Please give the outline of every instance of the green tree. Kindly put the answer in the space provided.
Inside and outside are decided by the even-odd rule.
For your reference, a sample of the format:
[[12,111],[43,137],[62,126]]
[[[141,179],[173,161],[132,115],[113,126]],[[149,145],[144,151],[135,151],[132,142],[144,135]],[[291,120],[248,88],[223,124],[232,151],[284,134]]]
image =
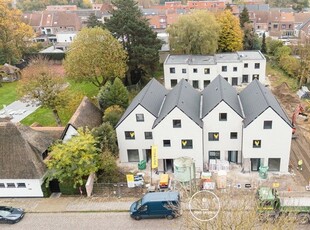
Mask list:
[[263,34],[262,41],[261,52],[264,54],[268,53],[267,52],[266,38],[265,31]]
[[103,122],[109,122],[114,128],[118,122],[123,114],[124,112],[124,108],[123,108],[118,105],[113,105],[109,107],[104,111]]
[[245,23],[250,23],[249,13],[247,7],[244,7],[240,15],[239,14],[239,19],[241,28],[243,28],[245,25]]
[[59,183],[68,182],[73,182],[74,188],[82,186],[84,184],[84,180],[89,174],[97,171],[99,167],[99,154],[100,150],[96,146],[96,140],[88,129],[85,130],[79,129],[78,134],[67,141],[63,143],[57,143],[52,146],[50,150],[49,157],[45,160],[48,170],[46,177],[47,183],[54,179],[58,179]]
[[297,72],[298,84],[300,88],[302,85],[307,83],[308,85],[310,82],[310,45],[309,40],[306,44],[302,45],[298,45],[298,49],[297,54],[299,55],[300,59],[300,67]]
[[113,183],[119,182],[120,180],[119,173],[120,175],[119,169],[116,162],[117,160],[115,156],[110,152],[106,150],[107,151],[103,151],[101,155],[100,153],[100,166],[99,164],[100,169],[98,172],[98,180],[100,180],[100,182]]
[[181,16],[176,23],[171,25],[167,30],[169,34],[169,42],[172,53],[179,54],[214,54],[218,47],[217,40],[218,42],[220,28],[213,14],[209,12],[205,11],[195,11],[194,13]]
[[43,59],[33,59],[27,68],[23,70],[22,78],[19,82],[18,87],[18,92],[21,97],[26,101],[31,101],[35,100],[41,103],[41,106],[52,110],[54,116],[58,126],[62,125],[58,112],[60,108],[64,108],[67,104],[69,99],[68,95],[68,91],[66,89],[66,83],[63,77],[56,74],[49,69],[49,62]]
[[126,77],[128,85],[137,82],[146,74],[153,74],[158,66],[159,60],[159,50],[161,47],[161,41],[157,37],[156,33],[151,28],[148,21],[145,18],[134,0],[116,0],[112,2],[116,8],[112,10],[112,16],[105,24],[106,28],[119,40],[122,42],[123,46],[128,53],[128,59],[127,63],[128,67]]
[[300,67],[300,63],[298,59],[292,56],[288,55],[283,55],[285,56],[281,56],[278,63],[279,63],[279,65],[290,77],[294,77],[297,76],[298,71]]
[[243,49],[246,50],[259,50],[261,46],[260,41],[257,34],[254,31],[253,25],[249,23],[245,23],[243,29],[244,38],[243,39]]
[[126,70],[127,55],[119,41],[112,36],[109,31],[98,27],[94,28],[83,28],[77,35],[70,47],[64,62],[64,65],[68,78],[78,81],[90,81],[99,88],[105,84],[108,80],[112,80],[117,77],[122,78],[124,77]]
[[280,60],[282,57],[291,55],[292,51],[290,47],[286,46],[282,46],[277,48],[276,49],[274,53],[274,55],[277,61],[280,62]]
[[107,108],[112,105],[118,105],[124,108],[127,108],[128,104],[128,95],[129,95],[128,91],[119,78],[116,78],[112,85],[110,81],[105,84],[100,90],[98,94],[98,99],[100,107],[103,111]]
[[217,15],[217,20],[219,23],[221,28],[220,31],[220,36],[218,42],[218,51],[221,52],[234,52],[240,50],[242,50],[243,46],[243,33],[240,27],[239,20],[236,16],[233,15],[231,11],[227,10],[225,10],[225,11]]
[[23,52],[27,46],[27,45],[33,36],[33,32],[32,28],[21,21],[21,11],[13,9],[8,5],[12,2],[8,0],[0,0],[0,64],[8,63],[13,64],[17,62],[21,59]]
[[272,55],[273,57],[275,54],[276,49],[283,46],[283,42],[280,40],[276,40],[268,39],[266,45],[267,43],[267,50],[268,54]]
[[115,155],[117,155],[118,151],[117,140],[116,133],[112,126],[109,122],[104,122],[103,124],[98,127],[93,129],[92,132],[93,136],[95,137],[98,142],[98,148],[99,148],[103,151],[109,151]]
[[99,21],[94,13],[91,13],[88,18],[86,24],[88,28],[101,27],[103,27],[103,24]]

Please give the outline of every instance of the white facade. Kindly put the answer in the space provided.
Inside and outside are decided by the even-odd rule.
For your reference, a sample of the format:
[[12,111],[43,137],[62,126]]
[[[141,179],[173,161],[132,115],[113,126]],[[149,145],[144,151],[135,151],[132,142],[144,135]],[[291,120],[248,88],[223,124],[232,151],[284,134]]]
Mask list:
[[[147,152],[149,152],[154,142],[154,136],[152,128],[155,118],[153,115],[140,105],[139,105],[126,117],[125,121],[120,124],[116,129],[117,136],[119,145],[120,157],[121,162],[137,162],[143,160],[147,160],[148,156],[147,157]],[[151,132],[153,137],[150,139],[146,139],[145,132]],[[143,121],[137,121],[137,116],[141,118],[141,115],[143,115]],[[126,132],[129,132],[129,136],[126,137]],[[133,139],[125,139],[129,137]],[[138,151],[138,156],[136,155]]]
[[[292,135],[290,126],[270,108],[269,108],[261,114],[261,115],[251,122],[248,126],[243,129],[243,148],[242,146],[243,157],[249,159],[253,158],[260,159],[260,165],[264,166],[268,166],[272,158],[275,159],[280,159],[280,167],[278,171],[283,172],[288,172],[289,156],[291,145],[291,139]],[[264,128],[264,121],[272,121],[272,127],[268,129]]]
[[76,35],[77,35],[77,32],[60,32],[56,34],[56,38],[57,42],[65,43],[66,42],[71,43]]
[[[202,171],[203,167],[202,150],[202,128],[191,119],[178,108],[176,106],[166,117],[155,126],[154,131],[154,142],[158,147],[158,160],[171,159],[175,159],[181,157],[189,157],[194,160],[197,171]],[[181,126],[176,128],[173,127],[173,120],[181,120]],[[164,172],[164,165],[160,165],[159,170]],[[191,140],[192,146],[187,146]],[[166,143],[170,141],[170,146]]]
[[70,124],[69,123],[66,131],[62,139],[64,143],[65,142],[66,142],[72,138],[72,136],[74,136],[78,135],[78,131]]
[[[213,110],[202,119],[204,124],[203,128],[204,150],[204,164],[208,163],[209,159],[209,153],[211,152],[211,159],[218,159],[225,160],[236,163],[241,163],[242,161],[241,151],[242,135],[242,124],[243,118],[237,113],[229,106],[222,100]],[[226,114],[226,119],[220,120],[220,114]],[[218,154],[214,155],[214,152],[219,152],[219,158]],[[219,138],[213,138],[213,134],[214,135]],[[236,157],[232,156],[237,153]],[[211,135],[211,138],[208,136]]]
[[259,80],[263,84],[265,84],[266,64],[266,59],[260,51],[243,51],[241,52],[217,54],[213,56],[195,55],[169,55],[164,62],[164,84],[167,89],[171,89],[183,78],[189,82],[193,87],[201,90],[205,88],[209,83],[219,75],[225,78],[232,86],[237,86],[250,83],[255,78]]
[[42,180],[38,179],[0,179],[0,197],[43,197],[43,193],[41,188]]

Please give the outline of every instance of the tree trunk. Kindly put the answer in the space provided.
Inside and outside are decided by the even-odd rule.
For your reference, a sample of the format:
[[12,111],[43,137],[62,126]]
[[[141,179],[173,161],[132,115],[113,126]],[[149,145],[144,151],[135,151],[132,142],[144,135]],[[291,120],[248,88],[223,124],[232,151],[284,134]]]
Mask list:
[[126,74],[126,77],[128,86],[132,85],[131,72],[131,70],[129,69]]
[[57,110],[55,109],[53,109],[53,114],[55,118],[57,124],[60,128],[62,126],[60,118]]

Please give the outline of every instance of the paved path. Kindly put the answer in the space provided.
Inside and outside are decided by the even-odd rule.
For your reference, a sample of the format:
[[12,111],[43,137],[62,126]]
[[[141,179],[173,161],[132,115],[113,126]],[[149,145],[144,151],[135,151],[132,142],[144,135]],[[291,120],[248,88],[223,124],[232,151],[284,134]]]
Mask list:
[[21,101],[16,101],[5,107],[1,110],[0,111],[0,118],[3,118],[7,116],[11,116],[12,117],[11,122],[15,123],[20,121],[32,113],[41,106],[37,104],[39,103],[25,103]]

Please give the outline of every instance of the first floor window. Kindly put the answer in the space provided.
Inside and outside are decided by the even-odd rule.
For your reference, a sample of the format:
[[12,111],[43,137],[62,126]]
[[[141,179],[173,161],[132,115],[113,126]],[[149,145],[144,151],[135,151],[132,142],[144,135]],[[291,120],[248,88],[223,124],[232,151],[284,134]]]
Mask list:
[[209,132],[208,135],[208,140],[211,141],[219,141],[219,133],[217,132]]
[[171,87],[175,87],[173,86],[177,85],[177,80],[176,79],[172,79],[170,80],[171,86]]
[[128,162],[139,162],[139,153],[138,149],[129,149],[127,150],[128,158]]
[[237,67],[233,67],[233,72],[237,72]]
[[163,146],[166,147],[170,147],[171,145],[171,141],[169,140],[163,140]]
[[236,132],[231,132],[230,135],[230,139],[237,139],[238,137],[238,133]]
[[255,63],[255,69],[259,69],[260,67],[260,63]]
[[227,121],[227,113],[219,113],[219,121]]
[[5,188],[5,184],[4,183],[0,183],[0,188]]
[[232,86],[234,86],[238,85],[238,78],[237,77],[233,77],[232,80]]
[[227,72],[227,66],[222,66],[222,72]]
[[204,68],[204,74],[210,74],[210,68]]
[[173,68],[170,68],[170,73],[175,73],[175,68],[171,67]]
[[152,139],[152,132],[146,132],[144,133],[145,135],[145,139]]
[[253,148],[261,148],[261,140],[253,140]]
[[16,188],[15,183],[7,183],[7,188]]
[[248,68],[248,63],[244,63],[244,68]]
[[198,73],[198,69],[196,68],[194,68],[193,71],[193,73]]
[[186,74],[184,73],[186,73],[186,69],[184,67],[182,70],[182,73]]
[[198,80],[194,80],[192,81],[193,87],[194,88],[196,89],[199,88],[199,81]]
[[259,75],[257,74],[253,74],[252,79],[252,80],[256,79],[259,80]]
[[133,131],[125,131],[125,139],[135,139],[135,132]]
[[188,139],[183,139],[185,140],[181,140],[181,143],[182,149],[192,149],[193,147],[193,141]]

